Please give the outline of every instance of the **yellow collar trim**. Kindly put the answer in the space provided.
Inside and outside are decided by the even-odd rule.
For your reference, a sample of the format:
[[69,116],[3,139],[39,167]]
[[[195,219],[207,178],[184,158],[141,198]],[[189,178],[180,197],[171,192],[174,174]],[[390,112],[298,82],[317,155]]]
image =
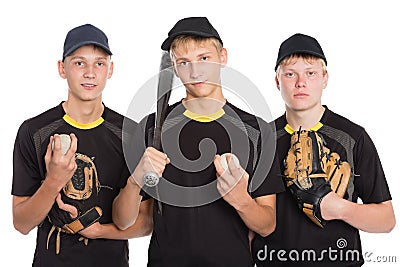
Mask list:
[[225,110],[221,109],[220,110],[214,113],[206,115],[198,114],[187,110],[182,114],[185,116],[193,120],[200,122],[210,122],[216,120],[221,117],[225,114]]
[[[309,130],[316,131],[317,131],[324,125],[320,122],[318,122],[318,123],[309,129]],[[290,134],[294,134],[292,133],[296,132],[289,124],[285,124],[287,125],[283,128]]]
[[104,122],[104,119],[101,117],[95,121],[87,124],[80,123],[76,121],[66,114],[63,117],[64,121],[65,121],[72,126],[79,129],[90,129],[94,128],[98,126]]

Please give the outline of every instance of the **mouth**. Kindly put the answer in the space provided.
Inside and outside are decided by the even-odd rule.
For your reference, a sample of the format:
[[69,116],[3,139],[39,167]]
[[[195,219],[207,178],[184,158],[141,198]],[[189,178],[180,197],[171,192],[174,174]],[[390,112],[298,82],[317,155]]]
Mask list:
[[298,93],[293,96],[296,98],[304,98],[310,96],[308,94],[302,93]]
[[190,83],[192,86],[197,87],[201,86],[207,83],[205,82],[207,81],[198,81]]
[[97,85],[93,84],[84,83],[80,85],[85,89],[90,90],[94,89]]

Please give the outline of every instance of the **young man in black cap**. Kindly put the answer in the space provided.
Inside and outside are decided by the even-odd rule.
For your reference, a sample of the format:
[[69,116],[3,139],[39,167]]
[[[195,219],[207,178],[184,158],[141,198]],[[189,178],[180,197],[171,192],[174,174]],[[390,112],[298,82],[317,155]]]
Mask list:
[[[105,106],[102,101],[102,94],[108,79],[113,75],[113,64],[107,37],[101,30],[88,23],[70,30],[65,40],[62,60],[58,61],[59,75],[68,82],[68,98],[57,106],[23,122],[17,134],[14,150],[14,167],[12,191],[13,199],[13,217],[14,227],[23,234],[27,234],[37,226],[37,240],[33,266],[129,266],[128,238],[146,235],[151,232],[151,214],[143,213],[152,205],[151,201],[142,201],[140,215],[133,226],[123,231],[116,227],[112,222],[111,215],[112,203],[121,188],[125,186],[130,175],[124,159],[121,136],[123,116]],[[54,226],[49,219],[48,215],[50,211],[58,207],[71,213],[71,217],[82,216],[79,223],[85,224],[85,219],[75,206],[64,203],[60,193],[71,179],[79,179],[87,176],[99,183],[97,201],[93,204],[99,208],[97,221],[75,234],[70,234]],[[62,152],[61,134],[68,134],[71,142],[67,146],[67,151]],[[97,193],[93,187],[86,193],[93,195]],[[89,159],[87,163],[82,162],[83,157]],[[77,182],[77,191],[83,190]],[[133,129],[136,124],[131,122]]]
[[[339,180],[344,183],[345,177],[349,179],[341,197],[339,191],[332,192],[331,188],[335,182],[331,180],[326,191],[311,205],[298,207],[297,200],[304,204],[306,200],[300,198],[313,188],[299,190],[285,178],[288,185],[286,192],[277,195],[277,222],[276,231],[266,238],[256,236],[253,243],[253,255],[258,266],[361,266],[363,262],[359,230],[370,232],[390,232],[396,224],[389,190],[379,158],[373,143],[364,128],[333,112],[326,106],[321,104],[321,96],[328,83],[327,61],[320,45],[313,37],[296,33],[281,44],[275,68],[276,72],[276,84],[285,103],[286,113],[275,121],[277,133],[277,152],[280,159],[282,177],[289,178],[284,169],[288,167],[288,155],[292,139],[300,135],[299,129],[315,131],[322,139],[324,148],[322,164],[326,171],[330,157],[336,157],[335,168],[338,173],[349,163],[349,176],[342,175]],[[307,208],[312,207],[312,221],[308,217]],[[363,204],[357,204],[358,199],[362,200]],[[333,172],[330,177],[336,177]]]
[[[163,149],[171,162],[165,166],[159,186],[160,207],[154,204],[154,228],[149,249],[148,267],[165,266],[171,267],[188,266],[253,266],[248,235],[253,231],[265,237],[275,229],[275,194],[284,190],[282,183],[277,175],[278,169],[275,153],[274,137],[270,125],[258,117],[243,111],[226,101],[222,91],[221,78],[221,68],[227,63],[227,52],[218,33],[205,17],[189,17],[178,21],[169,33],[161,48],[170,53],[175,73],[183,83],[186,91],[186,97],[177,103],[170,105],[162,136]],[[151,144],[150,137],[154,127],[154,113],[143,121],[147,145]],[[257,188],[252,187],[256,170],[267,166],[268,170],[258,172],[258,179],[262,181]],[[227,153],[229,172],[224,170],[220,155]],[[135,216],[124,212],[125,221]],[[233,155],[238,156],[239,162],[234,163]],[[147,197],[157,197],[151,193]]]

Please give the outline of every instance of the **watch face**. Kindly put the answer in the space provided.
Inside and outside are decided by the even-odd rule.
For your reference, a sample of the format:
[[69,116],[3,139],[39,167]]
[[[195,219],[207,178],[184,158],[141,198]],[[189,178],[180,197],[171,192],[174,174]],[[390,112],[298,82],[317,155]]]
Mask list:
[[145,174],[143,180],[144,178],[144,184],[149,187],[153,187],[157,185],[159,182],[159,178],[157,174],[153,172],[149,172]]

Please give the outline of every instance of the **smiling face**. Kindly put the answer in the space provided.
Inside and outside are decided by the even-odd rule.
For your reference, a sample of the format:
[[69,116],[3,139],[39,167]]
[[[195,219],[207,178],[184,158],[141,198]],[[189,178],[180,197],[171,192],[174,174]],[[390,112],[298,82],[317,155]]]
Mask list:
[[66,79],[69,87],[68,99],[75,101],[101,101],[101,95],[106,85],[107,79],[111,78],[113,71],[113,64],[109,55],[102,49],[92,45],[87,45],[79,48],[69,56],[65,58],[64,62],[60,61],[58,63],[59,74],[62,78]]
[[222,88],[220,82],[220,74],[221,68],[227,63],[227,53],[225,48],[218,48],[213,39],[208,38],[201,40],[188,38],[185,42],[178,42],[172,49],[171,54],[175,72],[185,86],[186,90],[186,100],[197,98],[211,98],[220,100],[224,100],[222,93]]
[[322,91],[326,88],[328,80],[328,75],[323,60],[315,57],[307,57],[307,58],[295,56],[283,61],[277,69],[276,82],[278,88],[286,105],[286,109],[289,111],[304,111],[321,108],[321,103]]

